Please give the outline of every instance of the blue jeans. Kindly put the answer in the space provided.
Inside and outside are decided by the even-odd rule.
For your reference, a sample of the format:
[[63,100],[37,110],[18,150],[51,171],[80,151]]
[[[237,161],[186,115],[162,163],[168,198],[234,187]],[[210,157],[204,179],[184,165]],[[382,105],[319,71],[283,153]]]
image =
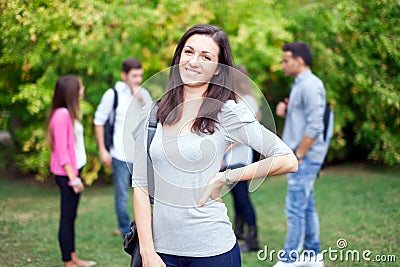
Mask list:
[[127,207],[131,185],[131,175],[133,168],[133,164],[112,158],[112,162],[113,178],[115,192],[114,194],[115,204],[115,208],[118,221],[118,227],[123,237],[129,232],[130,220],[130,216]]
[[285,254],[284,258],[286,258],[288,262],[292,262],[303,249],[310,251],[314,251],[316,254],[320,253],[320,241],[319,234],[320,232],[318,215],[315,207],[314,194],[314,183],[321,168],[321,164],[312,162],[305,158],[304,158],[296,173],[291,173],[287,175],[288,181],[288,186],[285,203],[285,211],[287,218],[287,233],[284,248]]
[[211,267],[240,267],[241,263],[240,250],[237,242],[234,247],[229,251],[219,255],[207,257],[196,257],[178,256],[160,253],[158,253],[162,260],[163,260],[167,267],[206,267],[204,266]]

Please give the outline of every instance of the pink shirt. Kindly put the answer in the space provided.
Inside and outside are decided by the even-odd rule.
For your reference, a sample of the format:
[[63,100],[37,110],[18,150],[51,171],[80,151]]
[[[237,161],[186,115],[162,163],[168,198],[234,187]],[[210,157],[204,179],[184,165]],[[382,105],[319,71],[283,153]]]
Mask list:
[[50,125],[53,139],[53,150],[51,153],[50,171],[55,174],[58,175],[66,176],[67,174],[63,166],[67,164],[71,165],[76,175],[78,175],[78,171],[76,163],[75,144],[75,139],[73,125],[67,108],[58,108],[53,114],[50,121]]

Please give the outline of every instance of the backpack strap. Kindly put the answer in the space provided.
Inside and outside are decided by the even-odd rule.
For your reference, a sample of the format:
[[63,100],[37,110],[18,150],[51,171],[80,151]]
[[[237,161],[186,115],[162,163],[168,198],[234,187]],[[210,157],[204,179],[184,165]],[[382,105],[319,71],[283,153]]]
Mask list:
[[118,94],[115,88],[113,87],[114,88],[110,88],[112,89],[114,93],[114,98],[113,107],[114,113],[118,105]]
[[149,118],[148,125],[147,147],[147,165],[148,187],[148,191],[151,205],[152,204],[154,203],[154,171],[151,158],[150,155],[150,146],[155,134],[157,127],[158,121],[156,116],[158,108],[158,106],[156,102],[155,101],[152,105]]
[[114,88],[110,88],[113,90],[114,94],[113,108],[111,116],[112,116],[111,121],[112,128],[111,131],[113,137],[114,133],[115,123],[116,113],[116,109],[118,105],[118,94],[115,88],[113,87]]
[[323,137],[324,141],[326,141],[327,134],[329,121],[331,113],[331,109],[330,104],[331,103],[327,102],[326,103],[324,114],[323,120],[324,124]]
[[110,151],[111,146],[113,146],[113,141],[115,125],[116,113],[116,109],[118,105],[118,94],[115,88],[113,87],[109,89],[112,89],[114,93],[113,108],[106,122],[105,129],[105,145],[107,150]]

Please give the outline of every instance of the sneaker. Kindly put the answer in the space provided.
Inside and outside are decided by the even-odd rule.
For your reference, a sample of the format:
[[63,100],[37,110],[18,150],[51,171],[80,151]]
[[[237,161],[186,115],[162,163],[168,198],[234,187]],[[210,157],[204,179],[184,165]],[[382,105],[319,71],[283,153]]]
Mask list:
[[323,255],[322,253],[318,253],[320,254],[309,256],[307,256],[303,254],[294,262],[294,266],[297,267],[324,267]]
[[121,236],[121,233],[119,229],[113,229],[113,235],[117,236]]
[[274,265],[272,266],[275,267],[295,267],[297,266],[293,264],[295,263],[291,263],[279,261]]

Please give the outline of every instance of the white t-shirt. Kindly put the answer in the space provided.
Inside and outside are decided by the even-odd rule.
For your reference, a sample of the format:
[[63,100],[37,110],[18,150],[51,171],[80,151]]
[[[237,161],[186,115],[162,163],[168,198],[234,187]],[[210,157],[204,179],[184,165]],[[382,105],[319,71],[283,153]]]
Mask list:
[[[128,85],[120,81],[115,84],[115,88],[118,94],[118,105],[116,109],[116,114],[114,130],[113,145],[110,150],[111,157],[118,159],[118,160],[133,163],[133,153],[135,144],[132,136],[132,132],[139,122],[139,115],[143,107],[147,104],[152,102],[152,98],[147,90],[141,87],[135,95],[132,95],[131,90]],[[99,126],[104,125],[111,113],[113,108],[114,98],[114,93],[112,89],[108,89],[104,94],[96,110],[94,120],[94,124]],[[139,101],[140,98],[143,101]]]
[[84,129],[81,123],[77,120],[75,120],[74,123],[75,146],[76,159],[77,167],[78,170],[84,166],[87,162],[87,158],[85,149],[84,138],[84,134],[83,136]]

